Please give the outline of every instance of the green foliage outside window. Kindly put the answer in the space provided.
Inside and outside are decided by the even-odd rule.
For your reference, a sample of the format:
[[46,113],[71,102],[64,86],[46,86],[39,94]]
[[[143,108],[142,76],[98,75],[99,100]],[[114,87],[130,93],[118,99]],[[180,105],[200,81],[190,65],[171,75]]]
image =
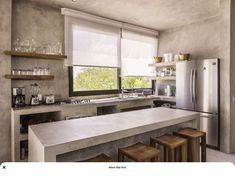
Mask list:
[[[73,67],[74,71],[73,90],[74,91],[83,91],[104,90],[117,90],[118,88],[118,84],[117,69],[115,68],[111,68],[91,67]],[[151,82],[152,81],[147,78],[143,77],[126,77],[122,78],[122,86],[126,89],[147,88],[151,88]]]
[[106,68],[92,67],[88,68],[80,67],[79,70],[83,70],[81,72],[76,75],[74,75],[74,91],[81,91],[100,90],[113,90],[118,89],[117,73],[117,69],[113,68]]
[[123,78],[122,79],[122,86],[126,89],[131,89],[146,88],[151,88],[151,80],[145,77],[125,77]]

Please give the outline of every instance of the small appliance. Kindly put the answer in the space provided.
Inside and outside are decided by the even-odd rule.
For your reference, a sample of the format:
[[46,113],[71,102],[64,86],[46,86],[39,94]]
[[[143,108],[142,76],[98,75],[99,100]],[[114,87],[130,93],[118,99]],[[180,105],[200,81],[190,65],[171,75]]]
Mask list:
[[44,104],[49,105],[50,104],[54,104],[55,102],[55,96],[51,94],[52,95],[45,95],[44,98]]
[[12,107],[18,108],[19,107],[24,107],[25,105],[25,88],[23,87],[16,87],[12,89]]
[[31,85],[31,93],[32,95],[31,96],[30,105],[35,106],[40,104],[40,99],[38,95],[39,93],[39,85],[36,83],[32,84]]

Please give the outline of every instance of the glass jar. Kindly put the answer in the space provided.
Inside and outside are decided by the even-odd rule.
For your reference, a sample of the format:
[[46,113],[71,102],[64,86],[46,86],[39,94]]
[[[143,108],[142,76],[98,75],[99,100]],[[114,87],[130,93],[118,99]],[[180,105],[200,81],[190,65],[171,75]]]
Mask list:
[[23,72],[20,68],[18,71],[18,75],[22,75]]
[[27,75],[27,71],[25,70],[21,70],[21,75]]
[[16,39],[13,43],[13,50],[16,51],[20,51],[20,40],[21,39],[17,38]]
[[26,75],[32,75],[33,73],[33,71],[31,70],[26,70]]
[[61,55],[63,54],[62,47],[62,43],[61,42],[57,42],[56,46],[57,48],[57,52],[60,56]]
[[12,75],[17,75],[18,70],[16,69],[12,69]]
[[43,70],[43,75],[47,75],[47,69],[45,67]]
[[38,75],[38,69],[39,68],[35,67],[33,69],[33,75]]
[[50,69],[48,68],[46,68],[46,75],[50,75]]
[[44,71],[42,67],[39,67],[38,70],[38,75],[43,75],[43,71]]

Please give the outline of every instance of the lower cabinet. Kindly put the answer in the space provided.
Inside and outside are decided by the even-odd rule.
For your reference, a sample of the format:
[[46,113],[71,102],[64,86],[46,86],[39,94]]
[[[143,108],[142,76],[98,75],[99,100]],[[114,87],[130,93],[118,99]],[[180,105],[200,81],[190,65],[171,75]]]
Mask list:
[[121,112],[125,112],[139,110],[152,108],[151,107],[150,105],[145,105],[147,106],[139,106],[135,107],[125,108],[120,110]]

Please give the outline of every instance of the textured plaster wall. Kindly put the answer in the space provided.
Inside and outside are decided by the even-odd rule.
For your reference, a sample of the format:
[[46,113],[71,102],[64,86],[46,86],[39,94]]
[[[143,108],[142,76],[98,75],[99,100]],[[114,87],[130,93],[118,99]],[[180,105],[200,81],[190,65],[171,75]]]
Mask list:
[[231,0],[221,0],[221,8],[220,31],[219,36],[220,34],[220,56],[221,60],[220,71],[220,107],[221,115],[220,128],[221,150],[225,152],[230,153],[231,151],[231,143],[230,139],[231,133],[230,123],[231,125],[230,104],[230,30],[230,14]]
[[[231,85],[230,86],[231,92],[231,96],[235,96],[235,69],[234,71],[235,63],[235,49],[234,51],[235,43],[235,2],[233,1],[231,1],[231,53],[230,70],[230,75],[231,73],[230,81]],[[231,113],[231,138],[230,136],[231,144],[231,151],[234,152],[235,152],[235,103],[233,103],[233,98],[231,98],[231,107],[230,105]]]
[[221,70],[220,74],[221,78],[220,87],[221,108],[220,106],[221,116],[221,150],[229,153],[231,145],[230,140],[231,133],[230,128],[230,63],[230,0],[220,0],[220,15],[205,21],[203,21],[189,25],[161,32],[159,40],[159,54],[161,55],[167,52],[171,52],[176,54],[180,52],[188,52],[192,54],[192,58],[194,59],[221,58]]
[[[13,28],[12,26],[13,33],[12,37],[14,42],[15,38],[26,39],[34,39],[37,45],[55,44],[58,42],[64,43],[64,19],[61,13],[59,8],[55,8],[44,5],[40,5],[26,0],[17,1],[19,0],[13,0]],[[27,102],[29,102],[31,92],[30,91],[30,84],[35,83],[35,82],[39,84],[41,89],[41,94],[55,94],[57,99],[68,99],[68,69],[64,65],[64,61],[58,61],[37,59],[13,58],[12,61],[12,68],[19,69],[31,69],[34,67],[50,68],[51,72],[55,77],[55,79],[51,81],[13,81],[12,86],[15,87],[21,86],[26,87]]]
[[10,110],[11,104],[10,106],[11,100],[11,81],[9,80],[4,79],[4,75],[10,73],[11,61],[10,57],[3,54],[3,50],[8,50],[11,46],[11,0],[0,0],[0,54],[0,163],[6,161],[10,161],[10,128],[11,108]]
[[194,59],[202,59],[209,58],[218,57],[220,50],[219,51],[220,45],[220,34],[219,36],[220,30],[220,25],[219,18],[217,17],[212,19],[190,25],[184,26],[180,28],[177,28],[166,31],[164,31],[160,33],[159,44],[159,54],[162,55],[165,53],[170,52],[177,54],[180,52],[187,52],[192,53],[193,60]]
[[[175,53],[182,52],[189,52],[193,54],[193,58],[198,59],[217,57],[221,57],[221,120],[221,149],[226,152],[235,151],[234,136],[230,134],[235,134],[235,120],[230,118],[230,58],[230,0],[221,0],[220,7],[221,10],[220,15],[209,20],[162,32],[160,35],[159,46],[160,55],[166,52],[171,52]],[[12,35],[13,40],[19,37],[28,39],[33,38],[40,44],[64,42],[64,25],[63,16],[61,16],[60,9],[34,3],[27,0],[13,0]],[[6,161],[10,161],[10,117],[11,81],[5,79],[1,76],[10,72],[11,66],[11,58],[2,54],[2,50],[11,48],[11,0],[0,0],[0,39],[5,42],[0,42],[0,121],[0,162]],[[29,102],[29,94],[30,84],[37,82],[41,87],[41,92],[44,94],[54,93],[57,99],[68,99],[68,76],[67,69],[64,65],[63,61],[53,61],[26,59],[22,58],[18,59],[12,58],[12,68],[29,69],[35,67],[49,67],[53,75],[55,75],[55,80],[51,81],[13,81],[11,86],[26,86],[27,98]],[[233,109],[231,105],[231,114],[234,114]],[[233,89],[234,85],[231,85],[231,91],[235,91]],[[230,130],[230,119],[231,123],[232,130]],[[230,138],[232,147],[230,149]],[[233,61],[231,58],[231,65]],[[231,83],[233,81],[231,76]],[[232,71],[231,74],[235,75]]]

